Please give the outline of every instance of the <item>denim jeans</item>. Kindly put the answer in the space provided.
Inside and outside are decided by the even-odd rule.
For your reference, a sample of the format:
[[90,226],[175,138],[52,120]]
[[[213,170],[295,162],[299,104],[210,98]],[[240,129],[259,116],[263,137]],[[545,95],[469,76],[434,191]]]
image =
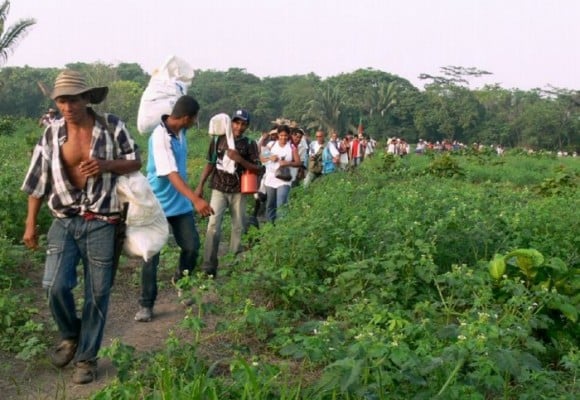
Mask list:
[[[173,235],[177,244],[181,249],[178,265],[173,279],[178,280],[184,275],[184,271],[192,272],[197,264],[199,253],[200,241],[198,232],[195,223],[193,212],[169,217],[166,219],[171,226]],[[142,265],[141,280],[141,295],[139,300],[139,304],[144,307],[153,307],[156,299],[158,290],[157,283],[157,271],[160,257],[160,253],[157,253]]]
[[277,217],[277,209],[284,205],[288,203],[290,189],[290,185],[283,185],[277,188],[273,188],[266,185],[266,193],[267,197],[266,202],[266,208],[267,220],[270,222],[274,222]]
[[[112,270],[114,250],[115,226],[99,220],[87,221],[79,216],[67,218],[58,218],[53,221],[47,236],[47,253],[43,282],[43,286],[47,291],[50,310],[63,339],[72,339],[79,342],[73,362],[95,360],[101,345],[108,307],[112,280]],[[77,266],[80,260],[83,264],[84,302],[80,318],[77,315],[74,297],[72,291],[77,284]]]
[[214,215],[210,216],[206,236],[204,247],[204,257],[202,267],[206,273],[216,275],[218,264],[218,250],[221,237],[221,231],[223,219],[226,210],[229,209],[231,217],[231,233],[229,249],[232,253],[237,254],[242,250],[241,242],[244,229],[244,225],[246,205],[246,196],[240,193],[226,193],[213,189],[211,197],[210,204],[214,211]]

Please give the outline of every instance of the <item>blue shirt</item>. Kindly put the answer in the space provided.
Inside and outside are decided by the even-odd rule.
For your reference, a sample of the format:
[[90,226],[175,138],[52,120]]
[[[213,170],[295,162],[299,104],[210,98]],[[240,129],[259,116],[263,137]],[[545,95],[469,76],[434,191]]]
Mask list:
[[168,116],[164,116],[161,123],[156,127],[149,138],[148,147],[147,177],[154,193],[160,202],[166,217],[181,215],[193,211],[193,206],[190,200],[176,189],[171,183],[168,176],[171,172],[177,172],[186,183],[187,181],[187,151],[186,130],[184,129],[177,135],[167,129],[164,122]]

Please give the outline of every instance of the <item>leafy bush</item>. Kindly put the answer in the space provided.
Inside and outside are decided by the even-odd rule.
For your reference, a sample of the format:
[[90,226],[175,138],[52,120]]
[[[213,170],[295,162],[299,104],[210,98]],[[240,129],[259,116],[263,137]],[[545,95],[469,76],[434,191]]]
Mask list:
[[[580,169],[576,160],[557,160],[548,156],[506,155],[499,163],[493,155],[475,153],[466,155],[389,157],[377,155],[350,172],[330,174],[317,180],[307,189],[295,188],[276,225],[265,224],[251,234],[252,248],[223,271],[225,279],[211,282],[194,275],[183,281],[184,289],[197,285],[192,307],[181,325],[194,340],[182,343],[173,334],[161,352],[139,354],[119,341],[101,354],[111,358],[118,371],[118,380],[93,398],[346,399],[432,399],[542,398],[547,392],[552,398],[572,399],[578,396],[577,378],[580,364],[577,317],[580,234],[574,221],[580,220],[580,192],[574,178]],[[18,275],[13,268],[23,253],[15,254],[25,211],[25,199],[17,190],[28,162],[29,145],[13,136],[1,144],[6,160],[0,182],[11,190],[0,193],[4,235],[0,243],[0,261],[9,265],[4,275],[0,310],[10,318],[3,321],[2,329],[23,342],[36,336],[35,327],[25,323],[34,317],[34,310],[15,306],[27,300],[14,290]],[[224,360],[205,360],[199,353],[205,314],[213,309],[203,301],[203,290],[212,290],[212,297],[221,299],[219,315],[226,315],[215,332],[231,352]],[[208,134],[196,131],[190,136],[192,161],[188,166],[191,182],[196,182],[204,163]],[[9,343],[11,351],[32,354],[39,344],[20,349]],[[135,136],[146,150],[147,136]],[[553,168],[563,163],[566,178]],[[296,376],[296,366],[310,374]],[[198,227],[203,233],[205,221]]]
[[0,290],[0,334],[0,345],[4,351],[15,353],[17,358],[28,360],[34,358],[43,353],[46,348],[46,344],[43,338],[44,332],[44,328],[43,324],[34,321],[34,317],[38,314],[38,310],[33,307],[25,307],[24,304],[28,304],[31,301],[9,287]]
[[464,175],[464,171],[459,165],[457,159],[453,157],[450,153],[444,153],[434,157],[431,163],[426,170],[425,173],[439,177],[459,177]]
[[0,136],[4,137],[13,135],[16,131],[17,127],[17,122],[16,118],[9,116],[0,116]]

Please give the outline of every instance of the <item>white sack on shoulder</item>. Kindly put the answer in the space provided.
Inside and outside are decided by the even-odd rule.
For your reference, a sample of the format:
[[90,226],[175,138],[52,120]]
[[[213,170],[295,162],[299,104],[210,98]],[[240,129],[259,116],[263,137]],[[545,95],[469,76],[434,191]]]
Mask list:
[[124,251],[128,256],[137,257],[141,257],[146,261],[153,255],[160,251],[167,241],[169,234],[169,229],[167,221],[160,203],[154,194],[146,177],[141,172],[134,172],[129,174],[119,176],[117,179],[117,194],[121,203],[129,202],[129,206],[126,221],[127,226],[124,247]]
[[186,94],[194,75],[193,68],[186,62],[178,57],[172,56],[158,69],[154,72],[141,98],[138,111],[137,124],[138,131],[143,134],[152,132],[159,123],[162,115],[166,114],[170,114],[178,98]]
[[209,122],[208,134],[215,136],[221,136],[225,135],[229,131],[231,134],[231,121],[230,116],[224,113],[214,115]]
[[[210,119],[209,127],[208,131],[210,135],[220,136],[225,135],[229,149],[235,149],[235,141],[234,141],[230,117],[226,113],[221,113],[214,116]],[[218,158],[216,165],[217,169],[233,174],[236,172],[236,163],[225,154],[220,162]]]

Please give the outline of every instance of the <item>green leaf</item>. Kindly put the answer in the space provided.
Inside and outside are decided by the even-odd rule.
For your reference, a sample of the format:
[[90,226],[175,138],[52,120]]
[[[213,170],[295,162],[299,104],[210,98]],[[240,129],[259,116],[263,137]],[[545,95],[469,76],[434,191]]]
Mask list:
[[578,309],[573,305],[569,303],[555,302],[554,302],[550,304],[551,308],[559,310],[566,318],[573,322],[577,322],[578,318]]
[[555,257],[552,257],[545,265],[545,266],[560,274],[566,274],[568,271],[568,267],[564,261],[559,258]]
[[488,266],[489,272],[492,278],[499,281],[504,274],[506,270],[506,266],[505,259],[504,257],[500,255],[496,255],[493,260],[490,261]]

